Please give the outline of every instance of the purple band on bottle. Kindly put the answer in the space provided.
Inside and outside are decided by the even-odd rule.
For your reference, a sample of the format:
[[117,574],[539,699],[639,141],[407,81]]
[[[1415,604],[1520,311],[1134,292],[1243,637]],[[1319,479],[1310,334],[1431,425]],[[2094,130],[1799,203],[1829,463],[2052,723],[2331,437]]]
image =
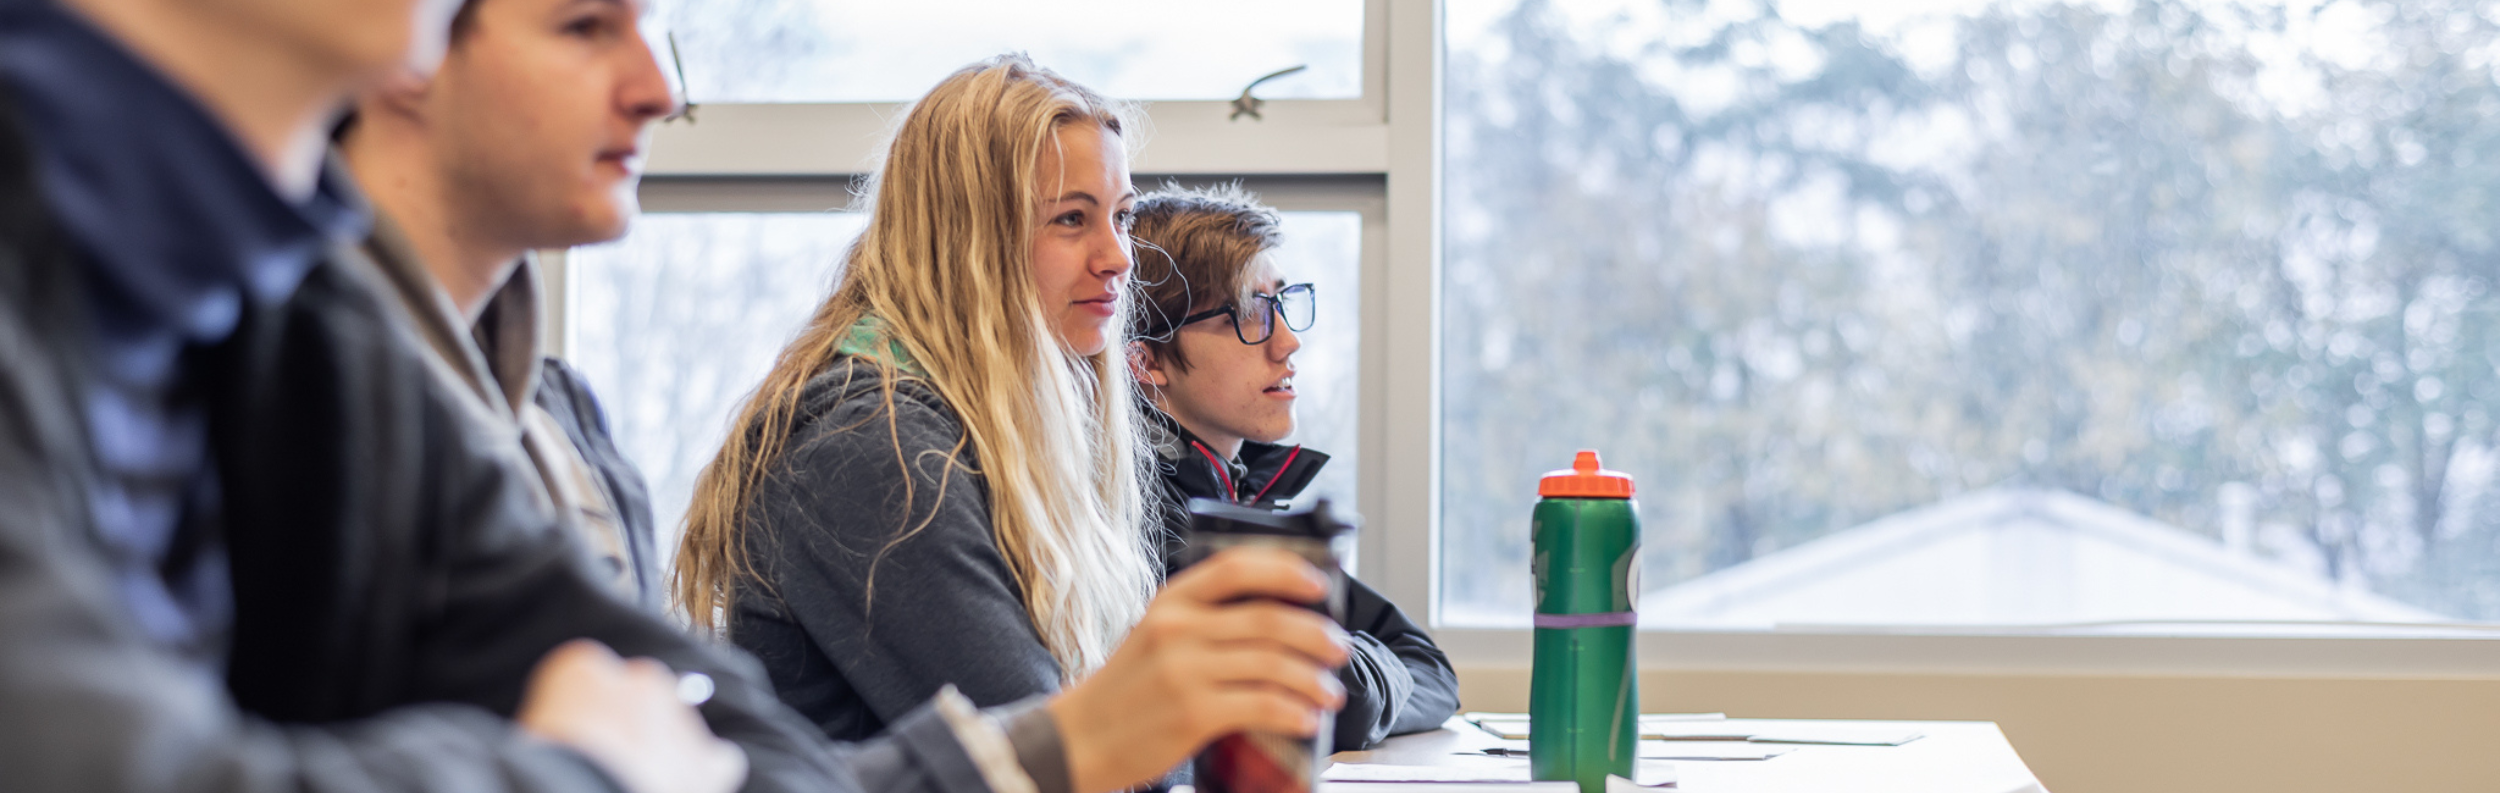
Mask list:
[[1551,628],[1555,629],[1634,626],[1637,621],[1637,613],[1633,611],[1589,614],[1535,614],[1533,624],[1535,628]]

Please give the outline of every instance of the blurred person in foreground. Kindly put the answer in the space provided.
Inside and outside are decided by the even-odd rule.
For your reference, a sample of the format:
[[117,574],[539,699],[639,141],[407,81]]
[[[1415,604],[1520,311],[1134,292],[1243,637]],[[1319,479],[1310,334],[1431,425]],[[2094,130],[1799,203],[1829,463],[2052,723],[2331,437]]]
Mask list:
[[[706,792],[734,789],[1021,791],[1054,781],[1097,792],[1144,780],[1216,734],[1263,724],[1202,707],[1158,734],[1081,714],[1205,700],[1256,682],[1195,673],[1191,655],[1251,629],[1252,615],[1214,605],[1249,593],[1308,600],[1320,588],[1307,569],[1275,556],[1243,555],[1171,589],[1154,606],[1180,627],[1132,640],[1111,662],[1128,673],[1021,712],[978,713],[944,695],[879,743],[836,750],[770,700],[749,660],[705,645],[610,595],[574,561],[581,552],[532,499],[507,452],[482,447],[370,272],[323,250],[362,235],[361,198],[321,164],[325,135],[344,99],[439,49],[453,6],[405,0],[0,0],[0,505],[0,760],[12,790],[610,790]],[[1086,774],[1031,774],[1015,734],[1061,740],[1064,758],[1095,757]],[[718,690],[698,711],[682,703],[672,668],[710,674]],[[1302,674],[1300,656],[1273,655],[1267,674]],[[1260,701],[1290,713],[1302,701],[1277,695]]]
[[583,539],[595,576],[611,583],[618,595],[656,611],[663,607],[653,513],[646,483],[612,439],[601,404],[578,371],[542,351],[539,271],[532,253],[621,238],[637,208],[635,192],[644,130],[675,107],[672,93],[638,24],[633,4],[561,0],[465,0],[454,18],[444,61],[428,75],[408,71],[361,95],[337,137],[340,157],[374,205],[373,231],[357,250],[385,279],[427,347],[433,373],[448,384],[490,444],[515,451],[534,496]]
[[[1310,284],[1288,284],[1273,259],[1282,238],[1279,214],[1236,185],[1204,189],[1168,188],[1139,198],[1132,232],[1144,305],[1134,313],[1129,355],[1141,390],[1149,402],[1146,436],[1160,496],[1154,508],[1166,566],[1182,551],[1191,524],[1185,503],[1195,497],[1278,511],[1307,488],[1330,458],[1322,451],[1280,443],[1295,430],[1295,356],[1315,317],[1315,291]],[[1348,697],[1334,723],[1334,746],[1344,751],[1369,748],[1392,735],[1435,729],[1458,711],[1458,686],[1451,663],[1427,633],[1378,592],[1349,577],[1346,622],[1352,653],[1338,675]]]

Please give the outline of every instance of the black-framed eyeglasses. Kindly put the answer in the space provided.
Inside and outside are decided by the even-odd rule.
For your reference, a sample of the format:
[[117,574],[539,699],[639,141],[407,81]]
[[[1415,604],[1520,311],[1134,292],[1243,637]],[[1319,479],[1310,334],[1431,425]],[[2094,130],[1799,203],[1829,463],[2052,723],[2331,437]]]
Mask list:
[[1263,344],[1272,337],[1276,320],[1281,317],[1286,327],[1298,333],[1308,331],[1315,322],[1315,289],[1311,283],[1288,285],[1273,294],[1255,292],[1249,299],[1256,308],[1253,313],[1254,321],[1244,322],[1237,304],[1231,303],[1185,317],[1172,327],[1180,327],[1220,316],[1231,319],[1238,339],[1246,345]]

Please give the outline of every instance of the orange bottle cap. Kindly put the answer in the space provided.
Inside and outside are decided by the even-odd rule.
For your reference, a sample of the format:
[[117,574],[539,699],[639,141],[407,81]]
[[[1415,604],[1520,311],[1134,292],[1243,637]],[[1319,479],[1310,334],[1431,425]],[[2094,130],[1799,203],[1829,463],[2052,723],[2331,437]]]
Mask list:
[[1622,472],[1602,469],[1597,452],[1593,450],[1582,450],[1577,453],[1572,469],[1550,472],[1542,477],[1539,488],[1540,497],[1595,498],[1631,498],[1634,493],[1634,483],[1632,477]]

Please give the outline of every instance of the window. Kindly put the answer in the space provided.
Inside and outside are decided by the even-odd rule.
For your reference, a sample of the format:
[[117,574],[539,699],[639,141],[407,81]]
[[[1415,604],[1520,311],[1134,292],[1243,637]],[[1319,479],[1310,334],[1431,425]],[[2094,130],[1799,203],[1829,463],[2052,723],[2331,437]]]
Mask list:
[[1361,265],[1362,215],[1350,211],[1290,211],[1283,213],[1283,243],[1275,255],[1279,270],[1288,282],[1314,284],[1317,314],[1312,330],[1300,335],[1304,348],[1296,354],[1297,429],[1287,441],[1330,454],[1332,459],[1306,491],[1304,498],[1329,497],[1333,507],[1360,515],[1362,507],[1356,474],[1361,468],[1359,433],[1361,321]]
[[624,241],[572,250],[565,260],[565,281],[571,293],[570,358],[598,392],[620,450],[640,469],[650,489],[663,558],[670,558],[699,472],[719,452],[735,412],[770,369],[773,359],[829,293],[845,248],[862,231],[863,218],[852,213],[652,214],[639,218]]
[[1975,626],[2018,631],[2090,625],[2131,633],[2211,633],[2214,624],[2430,623],[2500,620],[2500,284],[2490,210],[2500,195],[2498,16],[2467,3],[2257,2],[1917,3],[1449,0],[1447,20],[1441,503],[1442,623],[1473,627],[1524,626],[1529,606],[1528,519],[1537,477],[1591,446],[1641,484],[1645,626],[1750,630],[1782,626]]
[[[663,554],[671,556],[698,473],[720,449],[735,412],[830,290],[846,248],[862,229],[865,216],[844,212],[807,213],[662,213],[643,216],[622,242],[573,250],[563,264],[570,296],[570,358],[599,390],[621,450],[641,469],[652,491]],[[1307,444],[1334,457],[1307,493],[1328,496],[1347,509],[1360,510],[1355,478],[1360,466],[1358,436],[1362,215],[1343,211],[1287,211],[1276,264],[1288,280],[1315,284],[1318,316],[1298,355],[1299,427],[1291,442]]]
[[902,102],[914,99],[952,71],[976,60],[1011,51],[1026,51],[1040,63],[1107,95],[1142,100],[1226,100],[1258,77],[1300,64],[1311,68],[1260,87],[1264,98],[1349,99],[1363,95],[1364,6],[1360,0],[1270,0],[1266,2],[1182,3],[1124,0],[1041,3],[984,0],[938,4],[818,0],[727,0],[677,4],[668,14],[668,26],[677,36],[691,95],[698,102]]

